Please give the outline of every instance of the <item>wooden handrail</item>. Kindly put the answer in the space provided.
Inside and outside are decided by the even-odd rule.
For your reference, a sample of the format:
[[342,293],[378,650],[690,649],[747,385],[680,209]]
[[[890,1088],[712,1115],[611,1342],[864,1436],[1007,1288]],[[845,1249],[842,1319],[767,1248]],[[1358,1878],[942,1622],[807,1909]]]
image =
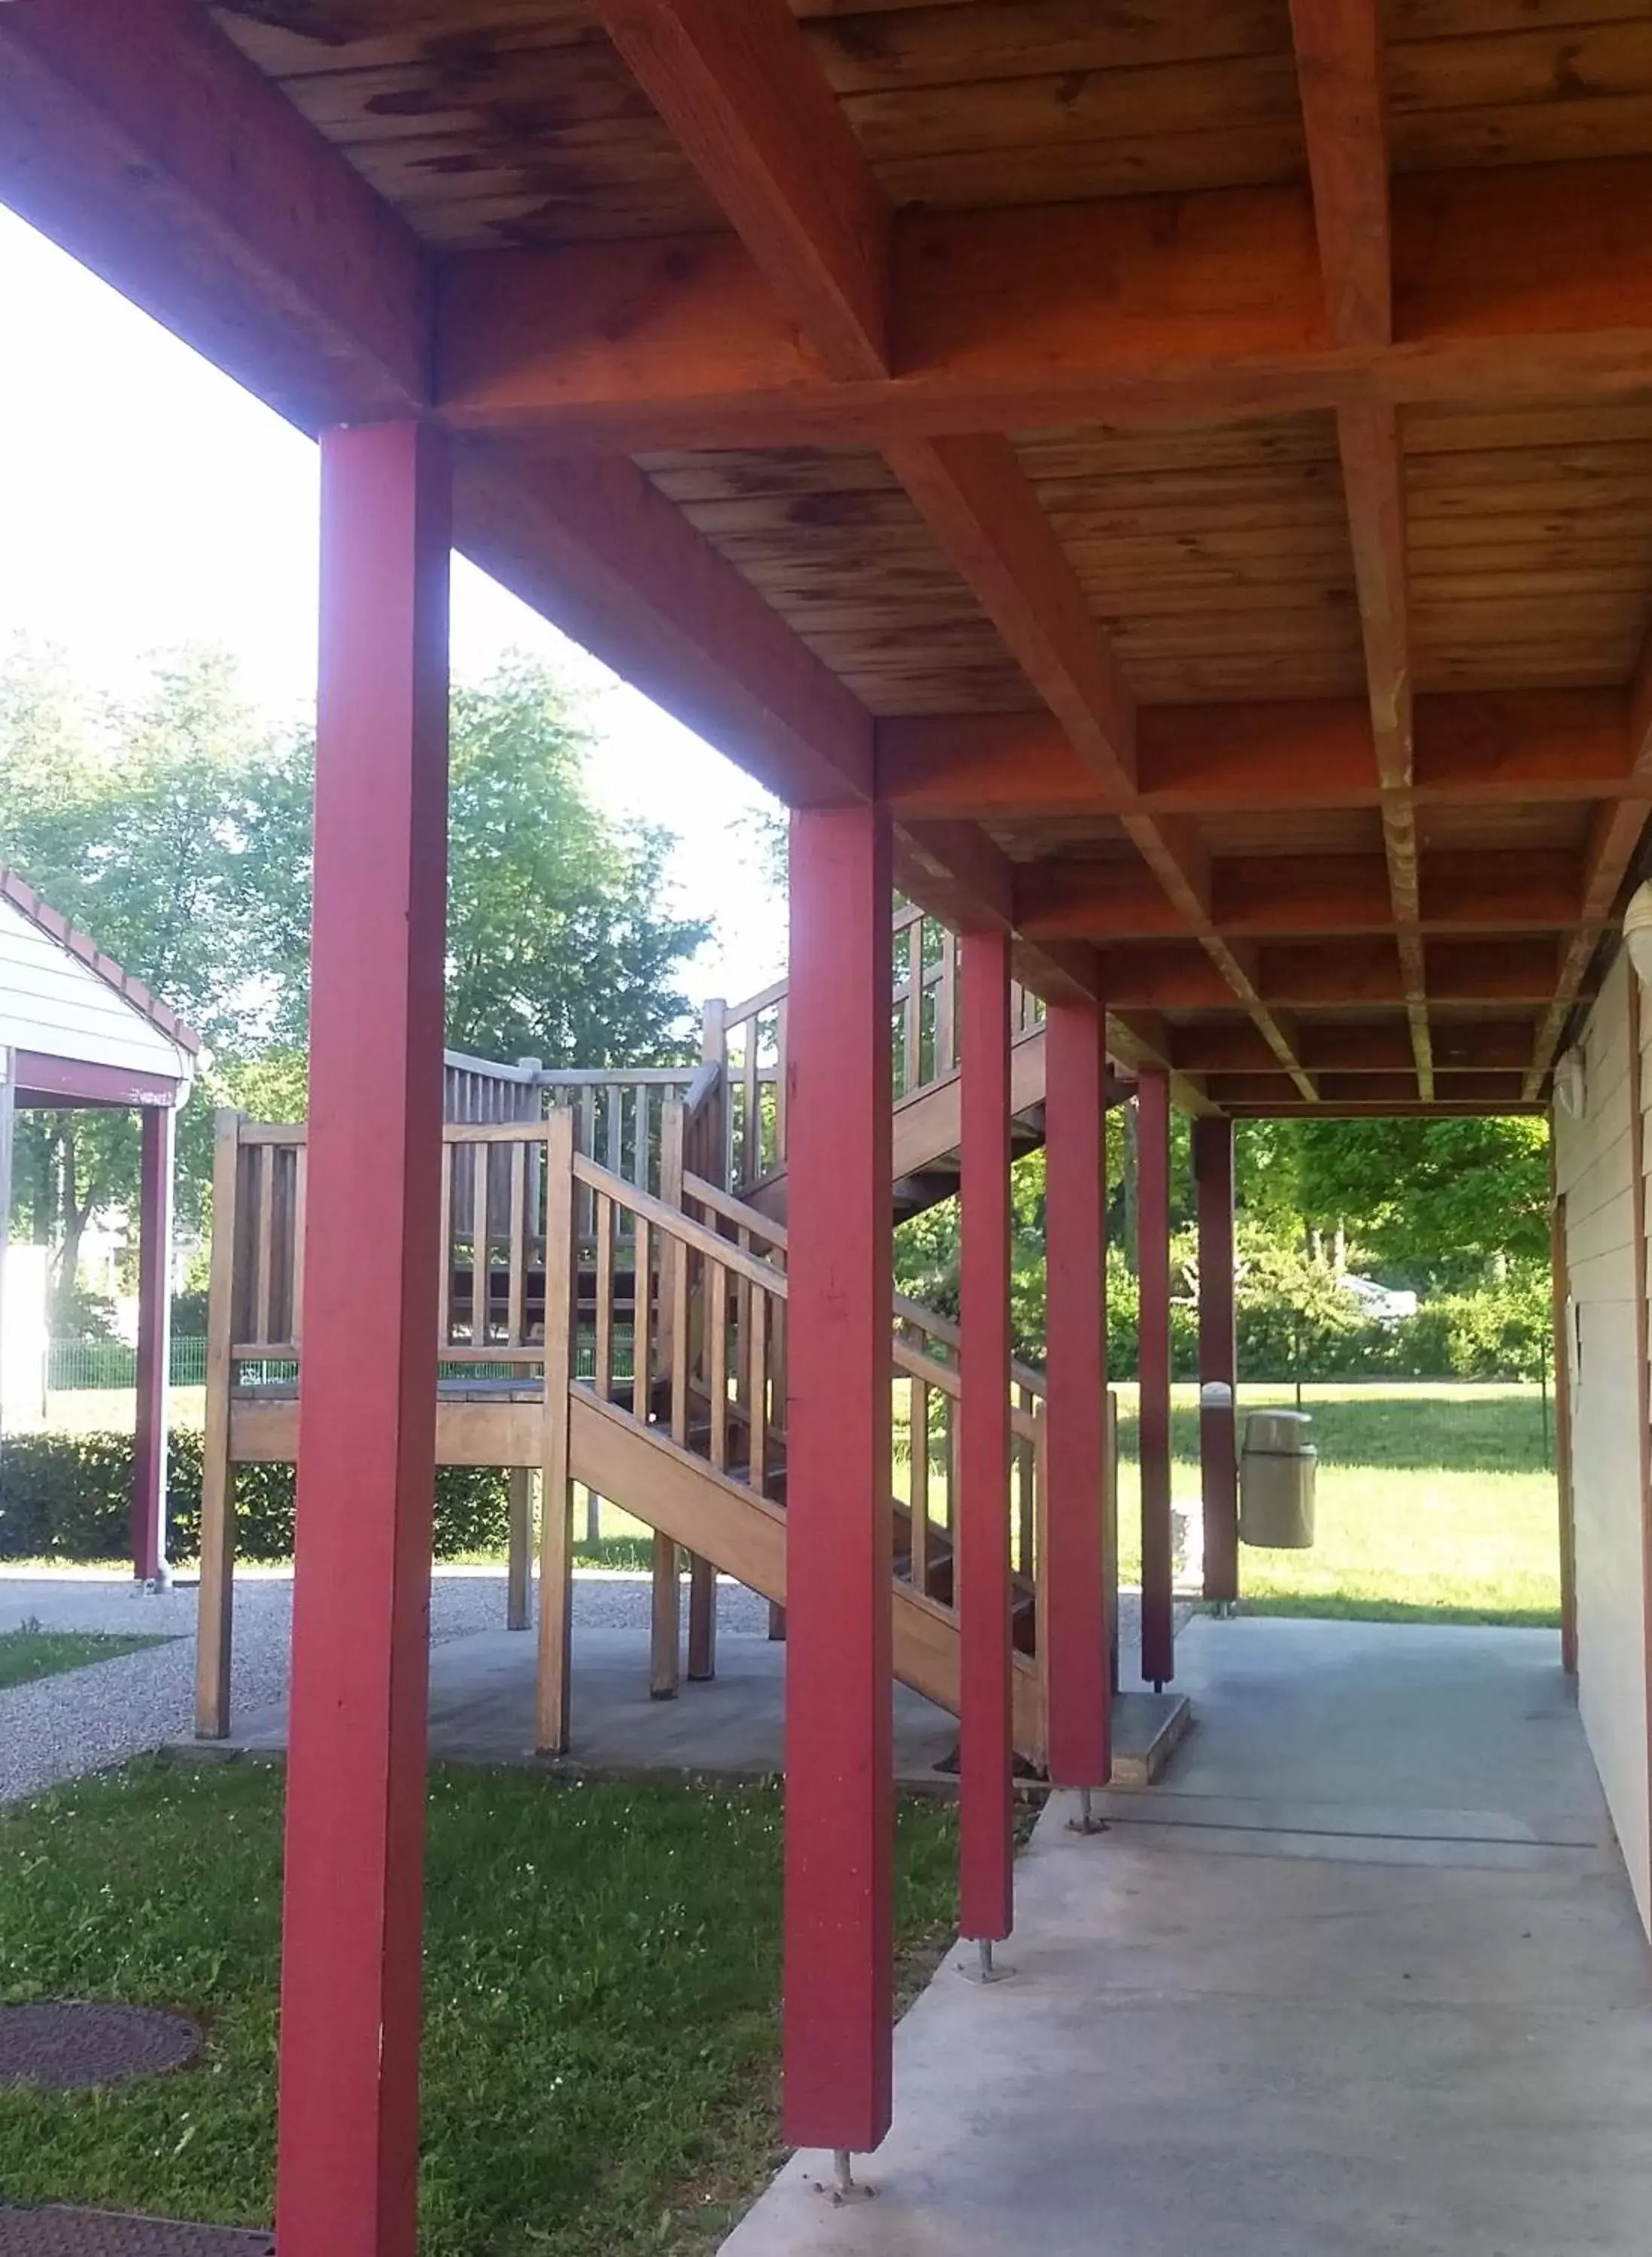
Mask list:
[[680,1242],[695,1249],[736,1275],[784,1299],[787,1286],[785,1273],[758,1256],[745,1254],[732,1242],[627,1181],[601,1168],[582,1155],[575,1154],[574,1172],[576,1180],[620,1205]]

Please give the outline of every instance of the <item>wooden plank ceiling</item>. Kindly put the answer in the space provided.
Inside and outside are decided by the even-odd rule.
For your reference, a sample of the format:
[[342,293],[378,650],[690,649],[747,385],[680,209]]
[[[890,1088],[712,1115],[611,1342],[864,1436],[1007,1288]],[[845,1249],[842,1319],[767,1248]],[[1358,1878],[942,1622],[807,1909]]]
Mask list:
[[[1536,1107],[1634,864],[1652,790],[1652,10],[1644,0],[86,0],[135,74],[172,55],[181,85],[213,88],[241,137],[234,159],[130,98],[121,70],[22,4],[0,12],[0,57],[63,110],[0,191],[301,420],[421,407],[455,430],[466,546],[796,803],[880,790],[896,813],[906,883],[944,914],[1010,926],[1034,984],[1100,996],[1124,1062],[1168,1065],[1184,1104],[1241,1113]],[[135,149],[166,173],[176,271],[63,186],[74,159],[109,173]],[[263,145],[271,180],[305,185],[250,218]],[[276,308],[229,324],[224,301]]]

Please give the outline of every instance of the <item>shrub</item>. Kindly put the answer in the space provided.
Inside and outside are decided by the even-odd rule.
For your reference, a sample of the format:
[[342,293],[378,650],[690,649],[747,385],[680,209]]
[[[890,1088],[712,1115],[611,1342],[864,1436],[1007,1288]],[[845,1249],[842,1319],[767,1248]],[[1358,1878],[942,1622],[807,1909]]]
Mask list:
[[[129,1511],[133,1475],[133,1444],[129,1435],[48,1433],[10,1437],[0,1449],[0,1558],[46,1558],[69,1561],[124,1557],[129,1545]],[[435,1482],[434,1556],[439,1559],[504,1548],[508,1532],[508,1475],[498,1468],[440,1468]],[[293,1470],[286,1465],[244,1465],[237,1469],[237,1557],[253,1563],[277,1563],[293,1556]],[[185,1428],[172,1435],[168,1463],[168,1555],[181,1560],[197,1554],[200,1535],[201,1437]]]

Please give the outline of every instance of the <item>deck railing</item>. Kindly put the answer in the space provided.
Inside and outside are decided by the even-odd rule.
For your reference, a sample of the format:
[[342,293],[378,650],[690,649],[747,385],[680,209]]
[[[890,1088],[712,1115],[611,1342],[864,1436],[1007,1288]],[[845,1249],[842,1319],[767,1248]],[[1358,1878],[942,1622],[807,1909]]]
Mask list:
[[[722,1164],[702,1171],[745,1197],[784,1169],[787,1145],[786,1113],[788,981],[783,979],[733,1006],[717,1000],[707,1005],[702,1025],[703,1058],[721,1069],[726,1094]],[[941,1083],[957,1069],[960,938],[941,922],[914,907],[903,906],[893,916],[891,1026],[893,1087],[896,1106]],[[1026,1033],[1037,1024],[1042,1007],[1030,991],[1014,987],[1011,994],[1012,1035]]]
[[[449,1382],[515,1388],[544,1385],[547,1336],[567,1338],[569,1378],[775,1502],[784,1502],[787,1298],[787,1230],[686,1165],[690,1118],[681,1100],[667,1100],[659,1120],[658,1191],[639,1185],[551,1131],[547,1120],[448,1122],[443,1134],[437,1358]],[[232,1256],[215,1263],[211,1338],[219,1344],[222,1388],[272,1379],[290,1386],[301,1356],[307,1128],[258,1123],[228,1112],[219,1115],[216,1201]],[[950,1320],[897,1296],[891,1311],[892,1493],[899,1501],[895,1557],[917,1590],[950,1606],[956,1519],[960,1334]],[[1043,1376],[1019,1363],[1012,1370],[1014,1566],[1030,1584],[1038,1579]]]

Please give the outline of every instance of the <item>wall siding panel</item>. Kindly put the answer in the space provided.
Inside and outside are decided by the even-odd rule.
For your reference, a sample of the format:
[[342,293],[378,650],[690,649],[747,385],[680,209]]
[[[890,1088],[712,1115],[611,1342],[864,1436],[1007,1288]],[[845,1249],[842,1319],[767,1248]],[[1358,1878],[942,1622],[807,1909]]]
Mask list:
[[[1652,1933],[1652,1838],[1648,1807],[1648,1729],[1643,1527],[1636,1353],[1633,1169],[1645,1164],[1649,1142],[1645,1121],[1633,1133],[1629,1115],[1627,965],[1620,955],[1606,979],[1584,1036],[1587,1103],[1581,1121],[1556,1113],[1557,1185],[1566,1199],[1568,1279],[1579,1349],[1572,1402],[1572,1458],[1581,1714],[1644,1923]],[[1643,1012],[1643,1094],[1652,1093],[1652,1011]]]
[[81,960],[39,929],[11,902],[0,897],[0,1045],[173,1079],[190,1072],[189,1064],[166,1035]]

